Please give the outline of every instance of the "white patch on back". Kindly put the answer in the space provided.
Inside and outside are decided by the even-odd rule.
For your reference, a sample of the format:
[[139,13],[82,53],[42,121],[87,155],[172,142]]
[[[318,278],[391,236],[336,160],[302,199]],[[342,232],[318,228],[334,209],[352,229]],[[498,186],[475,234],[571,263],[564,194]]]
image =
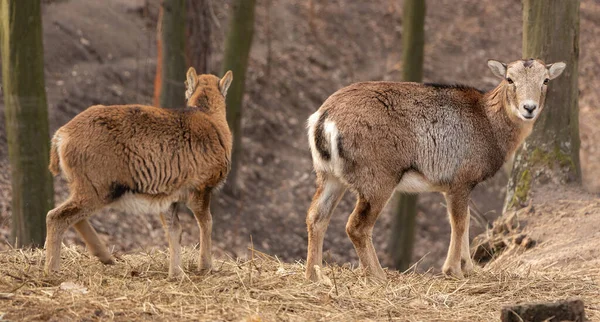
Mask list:
[[323,135],[325,140],[327,140],[330,151],[330,160],[324,160],[321,156],[317,149],[315,139],[315,131],[319,119],[321,115],[321,111],[317,111],[309,117],[307,124],[310,149],[312,154],[313,164],[316,171],[321,172],[325,172],[334,174],[340,178],[343,176],[343,166],[342,161],[339,155],[338,140],[339,132],[333,120],[325,120],[323,126]]
[[402,192],[416,193],[425,192],[438,191],[435,186],[428,181],[424,176],[419,173],[412,171],[404,173],[400,182],[396,187],[396,190]]
[[321,115],[320,111],[317,111],[310,116],[307,123],[308,136],[309,140],[309,144],[312,156],[313,164],[316,171],[324,171],[327,167],[326,161],[322,160],[320,155],[317,149],[314,135],[317,124],[319,119]]
[[59,160],[59,167],[61,171],[67,182],[71,182],[71,176],[70,174],[64,166],[63,159],[63,147],[66,143],[68,138],[67,134],[62,133],[59,129],[53,138],[55,144],[57,149],[57,152]]
[[329,143],[331,151],[331,160],[329,163],[329,168],[336,176],[341,177],[343,176],[343,166],[342,161],[339,155],[338,141],[338,137],[339,133],[337,128],[334,122],[330,120],[326,120],[324,123],[324,128],[325,136]]

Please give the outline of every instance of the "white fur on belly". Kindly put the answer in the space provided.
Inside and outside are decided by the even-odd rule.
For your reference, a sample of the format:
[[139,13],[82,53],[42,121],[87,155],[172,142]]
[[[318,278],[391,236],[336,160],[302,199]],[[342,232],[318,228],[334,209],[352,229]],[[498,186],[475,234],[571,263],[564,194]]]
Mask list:
[[436,187],[428,181],[427,181],[425,177],[419,173],[415,172],[408,172],[404,173],[400,182],[396,187],[396,190],[402,192],[416,193],[423,192],[437,191]]
[[109,205],[109,207],[118,210],[131,214],[157,214],[167,212],[171,205],[179,199],[174,196],[171,196],[163,198],[150,198],[142,195],[130,193],[125,193],[116,201]]

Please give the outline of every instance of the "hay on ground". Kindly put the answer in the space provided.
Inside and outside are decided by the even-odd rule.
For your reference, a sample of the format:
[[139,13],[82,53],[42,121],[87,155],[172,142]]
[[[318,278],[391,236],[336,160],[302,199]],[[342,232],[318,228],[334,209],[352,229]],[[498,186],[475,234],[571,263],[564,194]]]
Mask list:
[[355,320],[450,321],[494,321],[499,319],[502,306],[518,303],[552,301],[574,297],[584,300],[586,313],[591,320],[600,320],[600,270],[536,272],[517,274],[506,268],[489,271],[480,269],[472,276],[462,281],[429,274],[387,272],[388,280],[384,285],[365,281],[359,270],[344,266],[326,266],[323,271],[331,281],[331,285],[310,282],[304,279],[302,263],[283,263],[272,257],[256,252],[251,260],[218,259],[214,261],[214,270],[207,275],[195,274],[194,264],[197,253],[195,249],[185,249],[183,258],[186,274],[182,281],[167,281],[168,254],[159,251],[121,256],[115,265],[105,267],[78,247],[63,248],[62,273],[49,277],[43,276],[43,250],[12,250],[0,253],[0,319],[19,321],[34,320],[101,320],[110,319],[136,321],[147,320],[247,320],[251,321],[300,320],[344,321]]

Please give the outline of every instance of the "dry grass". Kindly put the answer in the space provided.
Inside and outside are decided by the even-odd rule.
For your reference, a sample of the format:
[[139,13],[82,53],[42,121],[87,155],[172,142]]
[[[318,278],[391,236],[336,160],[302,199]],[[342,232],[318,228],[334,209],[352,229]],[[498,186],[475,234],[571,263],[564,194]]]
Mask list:
[[[588,317],[592,320],[600,320],[600,269],[575,272],[529,272],[525,274],[513,274],[510,269],[480,270],[472,277],[464,280],[455,280],[429,274],[388,272],[388,281],[384,284],[367,283],[359,272],[345,267],[326,267],[323,271],[332,280],[332,285],[313,283],[304,280],[302,263],[289,264],[256,252],[252,261],[215,260],[214,271],[207,275],[195,275],[193,264],[186,267],[187,276],[181,281],[169,282],[166,277],[168,254],[156,251],[145,254],[123,255],[115,266],[104,266],[86,254],[82,248],[70,247],[63,249],[62,273],[52,277],[45,277],[42,272],[43,254],[41,250],[22,251],[14,250],[0,253],[0,319],[17,320],[225,320],[328,320],[485,321],[498,320],[501,306],[521,302],[553,301],[570,297],[578,297],[584,300]],[[184,263],[194,263],[196,252],[188,248],[184,253]]]

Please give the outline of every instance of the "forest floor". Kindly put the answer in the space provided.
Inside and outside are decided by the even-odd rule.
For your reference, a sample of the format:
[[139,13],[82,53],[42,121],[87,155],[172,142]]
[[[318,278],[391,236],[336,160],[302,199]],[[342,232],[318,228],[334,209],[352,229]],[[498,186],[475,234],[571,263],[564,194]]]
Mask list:
[[[79,246],[62,247],[62,271],[49,276],[43,274],[44,250],[8,250],[0,252],[0,319],[24,321],[51,320],[125,320],[129,321],[158,320],[200,320],[273,321],[277,320],[346,321],[352,320],[445,321],[497,321],[504,306],[527,303],[547,303],[570,299],[582,299],[587,318],[591,321],[600,320],[600,250],[596,247],[600,236],[600,200],[575,188],[558,191],[537,191],[547,197],[544,202],[533,204],[516,212],[513,232],[502,236],[510,245],[506,251],[483,268],[478,266],[473,274],[462,280],[444,277],[431,271],[420,273],[414,267],[405,272],[386,270],[387,282],[375,282],[364,278],[361,270],[348,265],[326,265],[321,272],[329,278],[317,284],[304,279],[304,262],[286,263],[275,257],[250,248],[248,259],[234,259],[224,256],[213,261],[213,270],[207,274],[198,274],[194,263],[198,255],[198,249],[185,248],[183,255],[184,278],[174,281],[167,280],[168,254],[159,249],[118,256],[115,265],[104,265]],[[535,241],[535,246],[527,249],[512,242],[515,236],[524,234]]]
[[[258,0],[255,34],[249,65],[243,120],[243,150],[239,197],[219,193],[213,202],[215,255],[247,258],[251,238],[256,249],[289,262],[305,259],[306,233],[304,218],[314,191],[314,180],[304,127],[305,120],[334,91],[353,82],[368,80],[399,80],[401,68],[401,2],[382,0],[368,2],[341,0],[323,2],[298,0],[274,1]],[[43,13],[46,77],[51,130],[55,130],[78,113],[93,104],[151,103],[156,51],[155,36],[156,2],[145,8],[143,0],[109,0],[101,2],[61,0],[44,5]],[[462,83],[484,89],[491,89],[497,82],[484,63],[489,57],[509,61],[521,57],[521,1],[464,0],[458,6],[453,0],[439,0],[427,8],[424,81]],[[581,155],[585,189],[596,199],[600,190],[600,151],[596,138],[600,136],[600,91],[596,90],[600,85],[600,4],[591,0],[583,0],[581,6],[580,101]],[[158,216],[132,216],[105,209],[90,220],[114,253],[152,252],[154,248],[165,249],[166,243]],[[414,256],[419,271],[438,270],[443,262],[449,238],[449,228],[441,195],[424,194],[419,197],[417,237]],[[325,242],[326,260],[331,263],[356,263],[356,254],[344,231],[345,223],[354,203],[354,197],[348,192],[333,217]],[[501,213],[506,183],[506,172],[501,171],[497,176],[477,187],[471,197],[490,222]],[[0,235],[6,240],[10,234],[11,192],[5,133],[0,130]],[[230,1],[213,2],[213,52],[209,72],[218,73]],[[385,267],[390,265],[387,250],[391,219],[390,210],[385,210],[375,228],[374,239],[379,256]],[[191,246],[198,242],[198,232],[194,218],[182,216],[184,244]],[[56,203],[63,201],[67,196],[64,180],[56,178]],[[83,245],[75,233],[71,230],[64,240],[67,245]],[[472,223],[471,237],[484,232],[484,228]],[[552,212],[542,216],[535,221],[551,220]],[[544,202],[546,195],[535,195],[534,202]],[[8,243],[0,243],[0,248],[7,249]],[[5,124],[0,113],[0,128]]]
[[594,322],[600,318],[600,265],[568,268],[555,266],[532,269],[530,265],[506,263],[485,269],[478,268],[473,275],[462,281],[429,273],[387,271],[387,282],[375,283],[364,279],[359,270],[352,269],[349,265],[324,267],[322,272],[329,277],[331,283],[315,283],[305,280],[303,263],[286,263],[257,251],[247,260],[224,258],[215,261],[213,271],[206,275],[195,274],[193,262],[197,255],[197,249],[184,249],[185,275],[180,281],[169,281],[166,277],[168,256],[162,251],[124,255],[119,258],[115,265],[104,266],[86,254],[81,247],[73,246],[63,249],[63,272],[46,277],[41,270],[43,259],[43,250],[9,250],[0,255],[0,319],[13,321],[66,320],[90,321],[105,320],[134,321],[158,320],[165,321],[193,320],[210,321],[380,321],[498,321],[502,307],[522,303],[535,303],[577,298],[583,301],[587,318]]

